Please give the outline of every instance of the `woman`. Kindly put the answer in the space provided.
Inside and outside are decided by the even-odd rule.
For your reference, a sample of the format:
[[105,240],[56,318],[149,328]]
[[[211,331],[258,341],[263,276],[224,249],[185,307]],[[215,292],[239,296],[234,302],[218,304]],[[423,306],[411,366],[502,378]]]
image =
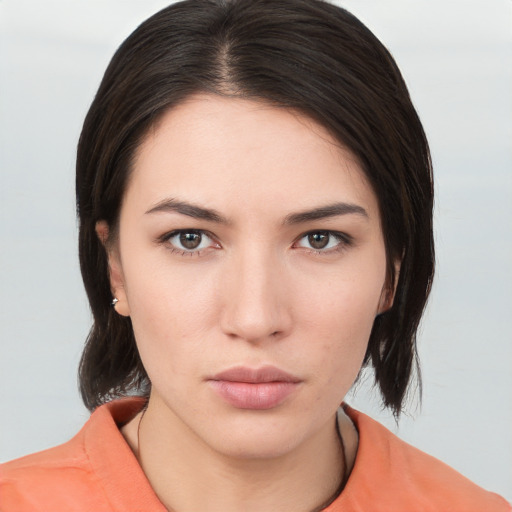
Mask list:
[[[135,31],[114,56],[84,124],[77,155],[77,204],[80,223],[80,261],[94,320],[80,367],[81,396],[94,414],[81,432],[67,444],[5,465],[2,470],[2,510],[407,510],[510,510],[504,499],[482,490],[441,463],[403,443],[366,416],[340,404],[364,365],[373,365],[384,404],[399,416],[416,359],[415,335],[430,289],[433,273],[432,211],[433,193],[429,152],[423,131],[395,62],[373,35],[346,11],[316,0],[241,1],[228,2],[186,1],[159,12]],[[117,398],[137,394],[143,398]]]

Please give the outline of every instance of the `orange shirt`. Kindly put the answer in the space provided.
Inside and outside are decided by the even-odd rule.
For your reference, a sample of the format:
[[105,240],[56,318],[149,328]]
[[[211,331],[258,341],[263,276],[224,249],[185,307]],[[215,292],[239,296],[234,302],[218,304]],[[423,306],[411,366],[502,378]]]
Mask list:
[[[127,422],[141,409],[141,399],[125,399],[109,403],[97,409],[79,433],[65,444],[0,465],[0,512],[147,512],[165,512],[165,508],[157,498],[136,459],[119,430],[118,425]],[[477,486],[448,466],[402,441],[381,425],[362,413],[346,408],[359,432],[359,445],[355,465],[343,493],[324,512],[412,512],[451,512],[503,512],[512,510],[504,499]]]

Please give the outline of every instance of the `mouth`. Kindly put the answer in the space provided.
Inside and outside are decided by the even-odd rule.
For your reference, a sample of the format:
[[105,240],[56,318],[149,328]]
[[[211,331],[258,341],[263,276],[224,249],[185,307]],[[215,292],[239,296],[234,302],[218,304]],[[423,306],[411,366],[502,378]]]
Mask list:
[[292,394],[296,391],[302,380],[274,366],[265,366],[255,369],[244,367],[235,367],[219,373],[208,379],[209,385],[222,399],[230,405],[240,409],[261,410],[271,409],[280,405]]

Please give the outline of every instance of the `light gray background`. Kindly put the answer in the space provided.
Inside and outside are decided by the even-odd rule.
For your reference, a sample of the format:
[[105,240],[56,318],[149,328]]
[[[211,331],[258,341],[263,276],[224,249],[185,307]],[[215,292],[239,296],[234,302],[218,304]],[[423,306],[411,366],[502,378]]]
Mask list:
[[[512,73],[511,0],[347,0],[340,3],[360,17],[392,51],[401,68],[430,139],[437,181],[436,234],[438,257],[437,279],[420,337],[420,352],[423,365],[424,397],[421,411],[413,402],[398,429],[366,384],[350,402],[384,422],[403,438],[451,465],[479,484],[512,500]],[[0,460],[5,460],[61,443],[73,435],[88,417],[77,394],[76,368],[90,320],[77,263],[73,192],[74,153],[81,124],[110,57],[118,45],[142,20],[168,3],[160,0],[98,0],[78,1],[0,0],[0,436]]]

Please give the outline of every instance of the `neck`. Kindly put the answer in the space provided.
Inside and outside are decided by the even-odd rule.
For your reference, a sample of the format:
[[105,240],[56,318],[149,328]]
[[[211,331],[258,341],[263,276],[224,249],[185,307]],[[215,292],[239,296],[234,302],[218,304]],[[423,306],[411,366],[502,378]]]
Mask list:
[[[337,494],[347,469],[344,451],[338,432],[336,418],[332,418],[314,437],[306,440],[297,447],[278,457],[240,457],[219,453],[205,443],[172,414],[162,414],[161,406],[150,400],[147,410],[136,417],[123,430],[157,496],[167,509],[179,512],[206,510],[227,512],[243,510],[247,512],[275,510],[295,512],[310,512],[323,509]],[[350,465],[353,453],[346,453]],[[346,425],[341,424],[341,432],[346,431]],[[352,442],[349,438],[348,445],[351,451]]]

